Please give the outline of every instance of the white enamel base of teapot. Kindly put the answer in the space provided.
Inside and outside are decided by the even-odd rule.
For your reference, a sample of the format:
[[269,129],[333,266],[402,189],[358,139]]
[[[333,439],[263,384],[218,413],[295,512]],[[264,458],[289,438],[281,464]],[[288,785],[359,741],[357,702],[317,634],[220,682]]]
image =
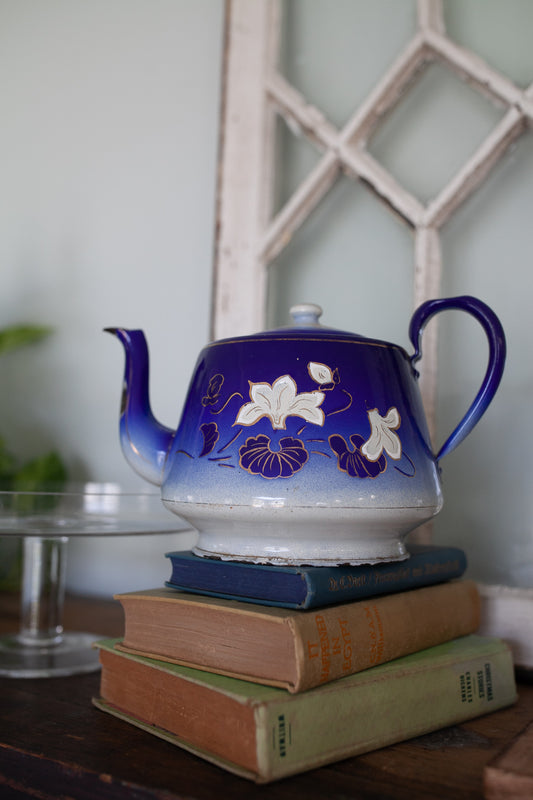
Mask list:
[[439,512],[442,503],[432,508],[382,508],[368,509],[311,507],[305,508],[270,508],[266,520],[263,508],[253,507],[201,504],[178,503],[164,500],[164,505],[173,512],[186,518],[199,532],[194,551],[199,556],[216,557],[222,560],[240,560],[258,564],[329,566],[345,564],[355,565],[385,561],[399,561],[409,557],[403,540],[409,532]]

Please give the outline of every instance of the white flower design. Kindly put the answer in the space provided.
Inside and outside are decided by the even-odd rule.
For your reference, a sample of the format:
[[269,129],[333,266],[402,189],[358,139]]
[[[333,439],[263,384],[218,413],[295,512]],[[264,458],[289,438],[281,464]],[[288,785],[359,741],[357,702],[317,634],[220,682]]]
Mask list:
[[371,427],[371,434],[369,438],[361,447],[361,451],[368,460],[374,462],[380,458],[384,450],[393,459],[397,460],[401,457],[402,451],[400,439],[394,431],[400,426],[400,415],[396,407],[391,407],[388,411],[385,417],[381,416],[376,408],[368,412],[368,416]]
[[312,379],[319,384],[327,384],[333,382],[333,374],[331,370],[327,365],[317,362],[309,362],[308,367],[308,371]]
[[318,391],[297,393],[297,384],[290,375],[282,375],[271,385],[267,383],[250,383],[250,394],[251,402],[247,403],[240,408],[234,424],[249,426],[253,425],[260,419],[265,416],[271,420],[273,429],[286,429],[285,421],[288,416],[299,416],[309,422],[323,426],[325,417],[323,411],[319,408],[325,397],[324,393]]

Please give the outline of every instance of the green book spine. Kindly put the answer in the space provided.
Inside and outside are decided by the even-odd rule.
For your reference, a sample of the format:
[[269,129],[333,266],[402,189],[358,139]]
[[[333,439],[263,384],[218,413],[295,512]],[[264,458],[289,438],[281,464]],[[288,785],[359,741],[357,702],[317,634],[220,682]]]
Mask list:
[[[260,783],[268,782],[392,744],[491,712],[511,704],[517,699],[512,658],[509,648],[499,639],[469,635],[296,695],[282,690],[115,651],[116,657],[131,659],[146,666],[146,681],[150,681],[151,669],[170,673],[180,685],[184,681],[207,690],[206,703],[212,692],[221,694],[236,706],[251,705],[253,723],[250,728],[235,726],[233,737],[241,737],[243,743],[255,737],[256,763],[239,763],[238,756],[231,760],[222,752],[215,752],[198,740],[191,742],[187,724],[183,722],[194,708],[179,716],[172,732],[157,725],[158,709],[154,708],[154,717],[150,722],[135,718],[135,697],[119,707],[107,704],[105,694],[94,702],[99,708],[172,742],[224,768]],[[112,650],[115,641],[98,642],[99,647]],[[217,715],[213,714],[210,725],[218,725]],[[169,698],[159,697],[158,703],[167,704]],[[239,754],[239,741],[231,752]],[[231,718],[224,721],[231,728]],[[191,693],[181,690],[185,698]]]
[[466,637],[366,671],[330,685],[330,692],[326,687],[318,694],[313,691],[302,694],[303,701],[299,706],[275,704],[261,706],[256,713],[258,741],[259,773],[271,779],[285,776],[373,750],[480,716],[515,702],[517,696],[511,655],[507,647]]

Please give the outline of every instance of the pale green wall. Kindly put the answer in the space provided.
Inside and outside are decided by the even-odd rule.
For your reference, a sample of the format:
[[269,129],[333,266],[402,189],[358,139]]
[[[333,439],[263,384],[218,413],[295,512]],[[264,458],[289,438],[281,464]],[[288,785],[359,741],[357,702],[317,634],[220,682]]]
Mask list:
[[[101,329],[114,325],[144,328],[152,351],[153,407],[163,423],[175,426],[197,353],[208,339],[223,21],[223,0],[0,0],[0,281],[0,325],[28,322],[54,325],[55,336],[41,346],[1,360],[0,432],[21,456],[34,455],[56,445],[68,464],[73,478],[116,482],[133,489],[140,483],[123,458],[118,443],[118,417],[123,369],[123,348]],[[155,575],[167,576],[163,541],[71,542],[70,568],[75,586],[92,589],[98,582],[98,569],[87,577],[82,557],[97,549],[102,560],[120,560],[122,573],[130,562],[142,584],[154,582]],[[120,589],[125,579],[118,573],[116,587]]]

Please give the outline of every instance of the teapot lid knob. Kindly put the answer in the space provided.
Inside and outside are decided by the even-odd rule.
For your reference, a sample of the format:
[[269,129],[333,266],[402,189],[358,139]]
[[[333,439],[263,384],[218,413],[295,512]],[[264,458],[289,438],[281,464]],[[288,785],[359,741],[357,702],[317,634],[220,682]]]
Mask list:
[[319,305],[310,303],[303,303],[294,305],[290,309],[290,314],[293,319],[294,325],[298,327],[320,327],[319,319],[323,312],[322,308]]

